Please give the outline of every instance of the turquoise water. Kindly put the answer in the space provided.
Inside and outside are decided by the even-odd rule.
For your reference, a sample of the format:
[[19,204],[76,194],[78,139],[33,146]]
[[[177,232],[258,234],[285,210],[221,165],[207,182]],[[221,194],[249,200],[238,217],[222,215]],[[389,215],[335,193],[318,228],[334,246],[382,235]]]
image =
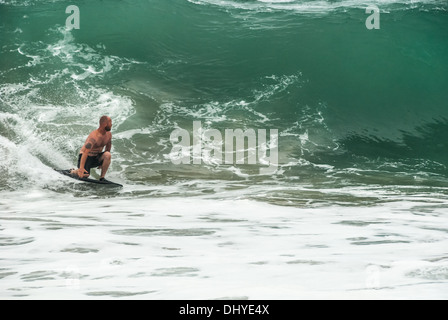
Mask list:
[[[356,262],[361,274],[371,263],[388,272],[384,279],[400,279],[396,283],[385,281],[384,287],[403,288],[405,296],[413,296],[414,285],[407,287],[407,278],[433,280],[428,297],[440,298],[446,287],[446,259],[443,247],[447,231],[436,227],[446,218],[448,187],[448,58],[448,6],[446,1],[358,1],[155,0],[117,1],[0,0],[0,207],[4,212],[2,228],[9,234],[1,242],[9,249],[37,248],[40,239],[46,239],[45,224],[39,218],[27,220],[26,215],[55,219],[58,230],[71,230],[58,215],[68,215],[80,223],[85,215],[85,201],[90,201],[103,222],[114,212],[109,206],[125,214],[113,223],[118,227],[139,227],[132,214],[138,211],[148,229],[161,228],[160,236],[187,237],[191,234],[170,231],[173,227],[164,218],[166,202],[172,204],[177,227],[190,220],[182,215],[184,204],[197,201],[199,213],[189,204],[193,217],[213,221],[215,213],[221,221],[239,204],[241,219],[234,228],[218,225],[210,250],[222,247],[221,232],[242,243],[249,241],[248,230],[265,230],[249,211],[257,209],[281,228],[284,220],[315,232],[315,246],[351,252],[335,268],[343,271],[355,267],[348,262],[357,254],[359,242],[374,258]],[[113,118],[113,158],[108,178],[125,185],[124,189],[105,189],[80,184],[55,173],[52,168],[68,169],[76,165],[78,150],[103,113]],[[258,155],[255,165],[210,161],[210,154],[197,152],[192,139],[212,129],[224,135],[226,129],[255,130],[266,130],[273,172],[262,174],[267,165]],[[81,266],[86,252],[98,252],[104,260],[110,256],[102,250],[111,245],[116,256],[121,249],[121,237],[130,237],[126,243],[142,244],[140,235],[118,232],[104,224],[92,229],[108,236],[100,246],[92,238],[84,250],[75,250],[72,238],[63,234],[59,251],[80,254],[78,261],[65,262],[63,254],[58,269],[73,264]],[[185,129],[191,139],[185,149],[192,162],[176,165],[170,158],[174,146],[169,137],[175,129]],[[36,263],[36,271],[25,269],[23,259],[11,253],[3,262],[13,265],[10,288],[23,285],[28,273],[50,268]],[[331,266],[332,254],[328,249],[322,256],[303,260],[312,275],[318,275]],[[229,288],[227,294],[216,294],[204,284],[202,294],[217,297],[255,297],[257,278],[248,293]],[[206,276],[199,265],[189,266],[181,259],[175,267],[160,262],[157,268],[196,274]],[[67,30],[65,9],[75,3],[79,8],[80,29]],[[380,11],[380,29],[366,29],[367,5],[376,5]],[[278,263],[271,251],[262,259],[236,264],[241,267],[240,282],[252,269],[246,265]],[[328,281],[312,297],[330,297],[334,293],[360,289],[358,285],[332,288]],[[334,226],[351,235],[334,245],[331,239]],[[286,232],[276,245],[308,240]],[[155,227],[144,208],[157,204]],[[169,290],[154,296],[135,285],[145,296],[171,298]],[[198,232],[192,223],[193,236],[204,237],[215,233]],[[15,224],[16,219],[29,224],[27,233]],[[189,246],[184,254],[182,258],[198,258]],[[319,223],[308,214],[321,215],[325,226],[316,227]],[[254,247],[237,245],[243,257]],[[291,264],[286,262],[284,281],[288,284]],[[23,296],[37,296],[40,290],[29,292],[23,287]],[[291,246],[285,255],[300,260]],[[194,132],[193,122],[200,121],[203,131]],[[43,252],[52,252],[52,244],[44,241]],[[375,244],[388,245],[383,257]],[[103,292],[100,284],[83,292]],[[215,285],[222,280],[218,274],[209,275]],[[153,251],[158,256],[176,244],[168,243],[162,251]],[[403,270],[399,261],[410,261],[410,269]],[[423,250],[413,256],[409,253],[414,245]],[[288,288],[280,298],[287,298],[295,288]],[[278,146],[277,160],[273,154],[272,143]],[[117,275],[122,284],[131,277]],[[64,206],[63,198],[71,199],[71,206]],[[49,289],[43,293],[51,297],[56,291]],[[394,250],[401,253],[393,263]],[[226,152],[218,140],[217,149]],[[29,207],[22,203],[24,198],[30,201]],[[349,274],[340,281],[351,281]],[[202,261],[211,267],[214,261]],[[156,269],[148,277],[160,274]],[[277,129],[277,139],[271,135]]]

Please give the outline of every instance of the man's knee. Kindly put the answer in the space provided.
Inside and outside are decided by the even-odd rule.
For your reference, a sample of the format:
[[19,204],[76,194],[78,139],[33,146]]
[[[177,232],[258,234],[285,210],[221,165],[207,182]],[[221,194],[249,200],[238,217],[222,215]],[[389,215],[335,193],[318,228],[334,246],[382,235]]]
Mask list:
[[106,161],[110,161],[111,159],[111,153],[109,151],[105,151],[107,152],[104,152],[103,157],[103,161],[106,160]]

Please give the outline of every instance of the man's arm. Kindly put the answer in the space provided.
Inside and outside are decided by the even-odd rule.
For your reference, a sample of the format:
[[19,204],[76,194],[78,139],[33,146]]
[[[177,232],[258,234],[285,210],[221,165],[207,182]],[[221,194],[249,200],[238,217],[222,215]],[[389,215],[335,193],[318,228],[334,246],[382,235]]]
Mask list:
[[91,151],[96,142],[96,140],[92,137],[89,136],[86,141],[84,145],[81,150],[82,154],[79,168],[78,172],[78,176],[82,179],[87,172],[85,169],[85,164],[90,151]]
[[84,168],[88,155],[88,152],[84,152],[81,157],[80,166],[78,170],[78,175],[80,178],[84,178],[85,175],[89,173]]
[[81,152],[84,154],[82,155],[86,154],[88,155],[92,150],[96,143],[96,139],[89,135],[89,137],[87,138],[85,143],[81,150]]
[[109,142],[106,144],[105,153],[106,151],[109,152],[111,151],[112,141],[112,136],[110,136],[110,139]]

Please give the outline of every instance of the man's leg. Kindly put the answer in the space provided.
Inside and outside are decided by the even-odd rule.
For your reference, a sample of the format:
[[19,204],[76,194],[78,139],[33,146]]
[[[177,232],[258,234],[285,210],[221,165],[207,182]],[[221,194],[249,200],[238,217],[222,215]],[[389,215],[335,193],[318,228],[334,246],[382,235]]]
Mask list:
[[100,166],[101,170],[101,174],[100,178],[104,178],[110,165],[111,161],[111,153],[107,151],[103,153],[103,154],[100,158],[100,162],[102,162],[102,165]]

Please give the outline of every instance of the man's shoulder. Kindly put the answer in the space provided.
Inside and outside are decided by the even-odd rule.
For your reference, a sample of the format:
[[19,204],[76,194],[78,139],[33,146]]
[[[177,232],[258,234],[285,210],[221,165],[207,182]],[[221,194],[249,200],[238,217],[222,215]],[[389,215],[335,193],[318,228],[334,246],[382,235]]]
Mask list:
[[96,140],[97,136],[98,135],[96,130],[95,130],[91,132],[88,137],[91,138],[95,138]]

